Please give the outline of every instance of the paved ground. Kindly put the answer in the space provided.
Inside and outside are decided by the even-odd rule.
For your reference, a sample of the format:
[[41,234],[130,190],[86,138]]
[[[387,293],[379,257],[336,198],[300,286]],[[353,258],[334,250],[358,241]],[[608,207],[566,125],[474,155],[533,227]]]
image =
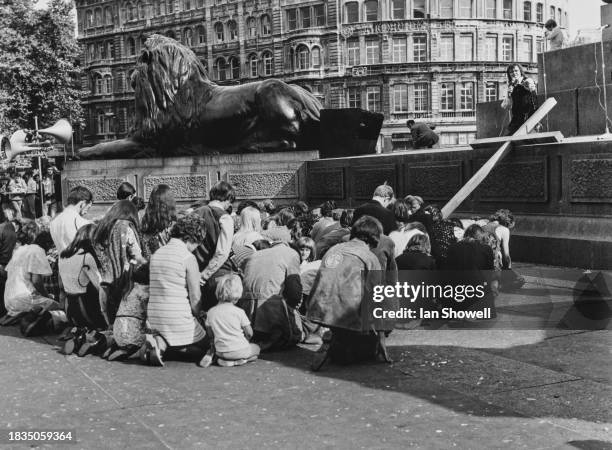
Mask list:
[[611,332],[574,329],[506,330],[508,323],[521,324],[564,319],[564,324],[579,324],[568,312],[580,273],[524,265],[520,268],[529,281],[521,293],[502,298],[499,322],[479,330],[460,329],[458,324],[447,324],[436,329],[396,330],[390,342],[393,365],[372,364],[347,367],[328,367],[317,375],[308,371],[312,348],[267,355],[261,360],[243,367],[202,369],[186,362],[168,362],[166,368],[152,368],[130,363],[111,363],[92,356],[82,358],[60,355],[54,338],[23,339],[15,328],[0,328],[0,428],[6,430],[29,429],[71,429],[79,442],[67,448],[395,448],[405,447],[445,449],[546,448],[612,449],[611,401],[612,387]]

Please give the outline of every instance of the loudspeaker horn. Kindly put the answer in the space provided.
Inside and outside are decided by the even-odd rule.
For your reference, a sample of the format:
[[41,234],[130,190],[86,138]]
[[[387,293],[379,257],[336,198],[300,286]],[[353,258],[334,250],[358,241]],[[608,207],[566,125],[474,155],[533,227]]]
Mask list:
[[59,143],[64,144],[70,141],[72,134],[72,128],[69,122],[65,119],[60,119],[52,126],[48,128],[44,129],[38,130],[38,133],[50,135],[57,139]]

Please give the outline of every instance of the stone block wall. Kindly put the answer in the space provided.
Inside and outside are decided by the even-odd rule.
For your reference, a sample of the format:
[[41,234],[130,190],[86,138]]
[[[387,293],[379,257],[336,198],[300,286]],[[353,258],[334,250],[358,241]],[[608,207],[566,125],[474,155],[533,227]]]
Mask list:
[[127,181],[134,185],[138,194],[147,200],[153,188],[160,183],[171,186],[175,197],[180,206],[185,206],[202,199],[206,199],[211,186],[219,180],[229,181],[236,189],[238,200],[248,199],[259,200],[267,198],[275,199],[280,203],[293,201],[305,197],[306,181],[306,170],[304,162],[318,158],[318,151],[296,152],[201,156],[195,157],[159,158],[124,160],[68,161],[62,174],[63,201],[72,187],[82,185],[88,187],[94,195],[94,206],[89,214],[93,217],[103,214],[116,199],[116,190],[123,181]]

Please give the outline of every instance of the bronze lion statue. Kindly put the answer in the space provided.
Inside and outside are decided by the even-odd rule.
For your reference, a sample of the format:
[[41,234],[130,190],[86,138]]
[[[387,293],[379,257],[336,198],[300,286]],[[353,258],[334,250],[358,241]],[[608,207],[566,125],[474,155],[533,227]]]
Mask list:
[[160,35],[152,35],[146,42],[131,80],[135,92],[136,112],[135,123],[127,138],[80,149],[79,156],[85,158],[129,158],[151,156],[180,156],[213,153],[227,153],[317,149],[319,144],[319,118],[322,105],[311,93],[297,85],[290,85],[274,78],[235,86],[220,86],[209,80],[205,67],[192,51],[173,39]]

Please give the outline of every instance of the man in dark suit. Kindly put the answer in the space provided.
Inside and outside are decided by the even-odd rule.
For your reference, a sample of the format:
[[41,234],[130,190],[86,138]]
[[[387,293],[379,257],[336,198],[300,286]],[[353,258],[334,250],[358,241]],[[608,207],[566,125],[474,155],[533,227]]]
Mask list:
[[392,188],[386,184],[384,184],[377,187],[374,192],[372,200],[367,202],[355,209],[354,213],[353,222],[354,223],[362,216],[367,215],[375,218],[380,221],[383,227],[383,233],[388,236],[393,231],[397,229],[397,226],[393,212],[386,208],[393,201],[394,193]]
[[428,148],[432,148],[439,141],[439,137],[427,124],[421,123],[416,124],[414,120],[407,120],[407,127],[411,130],[411,134],[413,142],[414,149]]

